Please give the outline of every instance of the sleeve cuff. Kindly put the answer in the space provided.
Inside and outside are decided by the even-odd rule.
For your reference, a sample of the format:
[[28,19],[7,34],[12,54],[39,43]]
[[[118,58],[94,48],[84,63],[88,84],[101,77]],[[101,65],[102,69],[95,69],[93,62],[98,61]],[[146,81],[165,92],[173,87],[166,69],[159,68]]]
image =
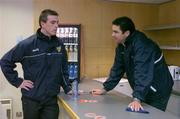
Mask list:
[[23,82],[23,78],[20,78],[20,76],[17,80],[16,84],[14,85],[16,88],[20,88],[19,87],[22,83]]
[[133,101],[137,101],[137,102],[141,103],[141,100],[135,97],[134,96]]
[[69,88],[71,87],[66,87],[64,90],[65,94],[66,94],[73,89]]
[[137,92],[133,92],[133,98],[136,98],[141,101],[144,101],[144,95],[141,95]]

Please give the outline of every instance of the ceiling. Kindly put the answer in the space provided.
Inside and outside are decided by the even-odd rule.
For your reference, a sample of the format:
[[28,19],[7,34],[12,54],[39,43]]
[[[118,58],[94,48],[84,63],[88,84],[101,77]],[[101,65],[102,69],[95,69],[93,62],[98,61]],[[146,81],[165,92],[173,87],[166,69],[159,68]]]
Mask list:
[[106,1],[110,1],[123,2],[130,2],[139,3],[143,3],[156,4],[160,4],[172,1],[175,1],[173,0],[108,0]]

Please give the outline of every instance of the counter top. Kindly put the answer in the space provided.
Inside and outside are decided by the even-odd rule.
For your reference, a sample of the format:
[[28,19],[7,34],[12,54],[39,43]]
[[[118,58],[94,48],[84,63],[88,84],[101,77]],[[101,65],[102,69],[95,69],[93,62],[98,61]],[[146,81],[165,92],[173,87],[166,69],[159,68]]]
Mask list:
[[[122,118],[129,119],[156,119],[158,116],[158,119],[178,119],[180,118],[168,112],[164,112],[157,109],[153,107],[146,104],[143,104],[144,109],[145,109],[151,113],[147,114],[142,114],[130,112],[125,111],[125,110],[127,106],[131,101],[131,99],[130,97],[118,92],[113,90],[109,92],[105,95],[98,95],[94,96],[90,94],[89,95],[89,91],[95,88],[102,88],[102,84],[97,82],[97,81],[88,80],[84,80],[80,83],[79,88],[79,89],[84,91],[83,95],[82,93],[76,100],[72,95],[65,95],[64,93],[60,93],[59,96],[59,100],[60,104],[64,106],[64,108],[66,108],[70,114],[71,115],[75,115],[71,117],[74,119],[89,119],[89,117],[86,117],[86,114],[89,113],[93,113],[96,115],[101,115],[105,117],[105,119],[118,119]],[[87,103],[81,102],[79,101],[81,100],[95,100],[98,101],[93,103],[85,102]]]
[[180,80],[175,80],[174,83],[173,89],[172,93],[176,95],[180,96]]
[[[172,94],[180,96],[180,80],[174,80],[173,91],[172,89]],[[94,80],[98,81],[102,83],[106,81],[107,77],[102,77],[104,78],[96,78],[92,80]],[[120,83],[126,84],[126,82],[128,86],[129,85],[128,80],[126,78],[122,78],[119,83]]]

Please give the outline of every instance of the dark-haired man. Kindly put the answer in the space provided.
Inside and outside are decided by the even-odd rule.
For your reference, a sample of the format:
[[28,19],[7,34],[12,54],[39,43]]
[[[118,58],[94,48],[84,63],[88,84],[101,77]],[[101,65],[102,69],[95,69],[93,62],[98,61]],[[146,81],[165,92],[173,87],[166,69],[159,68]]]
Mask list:
[[159,109],[165,111],[171,92],[173,84],[173,81],[167,66],[162,52],[158,45],[150,39],[143,33],[135,29],[135,25],[131,19],[125,16],[126,17],[120,17],[115,19],[112,23],[112,32],[113,30],[112,36],[118,45],[116,49],[116,54],[115,59],[108,78],[103,84],[104,88],[102,89],[93,89],[91,94],[95,94],[99,95],[104,94],[108,91],[112,90],[118,83],[125,73],[126,73],[128,81],[130,85],[133,90],[132,94],[133,98],[132,102],[128,106],[133,110],[138,111],[143,108],[141,104],[141,101],[146,103]]
[[[66,51],[62,43],[56,36],[56,32],[58,27],[59,18],[57,12],[49,9],[46,9],[41,12],[39,19],[39,23],[40,27],[37,31],[37,33],[33,35],[19,43],[2,57],[0,61],[1,68],[5,76],[10,83],[17,88],[21,88],[22,96],[22,102],[24,119],[58,119],[59,112],[59,108],[57,102],[57,95],[60,90],[61,85],[66,93],[70,92],[71,88],[69,86],[68,76],[67,57]],[[14,69],[17,65],[14,63],[21,63],[23,68],[24,76],[23,78],[18,77],[18,73]]]

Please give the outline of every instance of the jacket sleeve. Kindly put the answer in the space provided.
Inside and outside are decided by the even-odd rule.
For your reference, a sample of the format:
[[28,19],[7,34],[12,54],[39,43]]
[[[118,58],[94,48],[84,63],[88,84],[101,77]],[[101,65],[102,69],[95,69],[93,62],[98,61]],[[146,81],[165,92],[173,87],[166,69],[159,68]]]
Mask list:
[[118,46],[116,49],[115,58],[114,63],[110,71],[109,77],[108,78],[103,84],[105,90],[108,91],[113,89],[119,82],[123,76],[124,72],[125,72],[124,69],[124,59],[123,61],[124,57],[124,47],[122,46],[123,47]]
[[22,78],[18,77],[18,72],[14,69],[16,68],[16,64],[14,63],[20,63],[22,61],[23,57],[23,55],[24,49],[22,45],[19,44],[17,45],[8,52],[1,58],[0,63],[1,69],[3,73],[8,81],[9,82],[14,86],[18,88],[22,82],[23,80]]
[[133,88],[133,97],[135,97],[143,101],[148,92],[150,88],[149,88],[153,79],[154,75],[154,63],[155,51],[153,51],[153,47],[152,44],[148,44],[141,41],[140,42],[136,42],[134,46],[134,72],[133,76],[135,83],[134,87]]
[[70,81],[69,80],[68,69],[67,54],[66,50],[65,49],[63,45],[62,50],[63,54],[62,67],[62,71],[61,69],[62,72],[63,80],[61,85],[64,90],[65,93],[67,94],[71,89]]

